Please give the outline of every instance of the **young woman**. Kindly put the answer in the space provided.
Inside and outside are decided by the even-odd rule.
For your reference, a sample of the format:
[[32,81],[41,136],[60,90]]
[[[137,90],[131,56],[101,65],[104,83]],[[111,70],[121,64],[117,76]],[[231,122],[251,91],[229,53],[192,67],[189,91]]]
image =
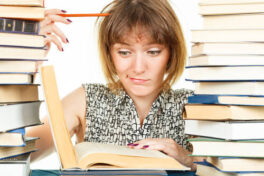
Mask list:
[[[194,158],[188,156],[191,152],[191,148],[184,133],[184,121],[181,120],[183,105],[187,102],[187,97],[192,94],[192,91],[183,89],[177,90],[172,90],[171,87],[181,75],[184,69],[186,58],[186,48],[183,34],[178,20],[173,10],[167,0],[115,0],[102,10],[102,13],[110,13],[110,16],[104,17],[99,23],[99,41],[100,57],[104,73],[108,84],[107,85],[95,84],[84,84],[79,88],[75,90],[62,100],[67,126],[71,135],[77,134],[78,142],[85,141],[108,143],[112,143],[120,145],[126,145],[132,148],[143,148],[149,150],[159,150],[174,158],[185,165],[195,169]],[[68,41],[64,34],[56,26],[54,22],[61,22],[69,25],[71,21],[58,15],[65,12],[60,10],[47,10],[45,19],[41,23],[41,33],[46,35],[47,46],[49,47],[51,43],[55,43],[59,50],[63,51],[61,43],[59,39],[66,44]],[[40,150],[34,154],[33,159],[49,153],[54,149],[47,117],[44,118],[45,125],[33,128],[27,134],[30,136],[39,136],[40,140],[38,141],[37,146]]]

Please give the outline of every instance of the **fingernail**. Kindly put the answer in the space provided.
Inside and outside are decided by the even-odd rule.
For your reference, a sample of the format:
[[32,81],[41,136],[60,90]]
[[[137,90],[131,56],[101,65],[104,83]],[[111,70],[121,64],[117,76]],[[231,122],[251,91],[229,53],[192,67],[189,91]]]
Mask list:
[[62,53],[64,50],[62,47],[61,49]]
[[68,38],[67,37],[66,40],[68,44],[69,42]]
[[148,145],[144,145],[143,148],[148,148],[150,146]]
[[140,144],[132,144],[132,146],[138,146]]
[[71,23],[72,21],[69,19],[66,20]]
[[131,143],[127,144],[127,146],[132,146],[133,144],[134,143]]
[[61,12],[66,13],[68,11],[64,10],[61,10]]

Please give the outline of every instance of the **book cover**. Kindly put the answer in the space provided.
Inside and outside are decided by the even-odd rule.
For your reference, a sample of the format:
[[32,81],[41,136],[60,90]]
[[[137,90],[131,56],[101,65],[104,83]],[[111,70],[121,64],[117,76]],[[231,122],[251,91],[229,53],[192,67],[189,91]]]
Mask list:
[[187,80],[200,81],[207,81],[211,80],[212,81],[216,80],[223,81],[229,80],[230,81],[259,81],[263,81],[264,79],[264,66],[262,65],[230,65],[226,66],[190,66],[186,67],[186,71],[187,73],[186,78]]
[[264,120],[264,115],[263,117],[264,111],[264,107],[262,106],[237,106],[225,105],[221,105],[207,104],[209,105],[203,104],[186,104],[184,108],[183,115],[183,119],[198,120],[207,120],[218,121],[239,120],[247,120],[251,121],[256,120]]
[[0,118],[0,132],[4,132],[15,129],[30,126],[36,125],[40,125],[41,123],[40,119],[39,118],[39,108],[41,103],[42,102],[39,101],[35,102],[20,103],[12,104],[2,104],[0,107],[0,116],[3,118]]
[[256,96],[238,95],[198,95],[188,96],[188,103],[191,104],[213,104],[232,105],[238,105],[255,106],[264,106],[264,96]]
[[235,140],[233,141],[220,139],[208,138],[192,138],[187,140],[193,145],[193,152],[190,156],[200,156],[221,157],[236,157],[255,158],[264,158],[264,153],[263,149],[264,145],[264,140]]
[[255,140],[264,139],[264,134],[259,132],[264,128],[264,121],[227,121],[223,122],[219,121],[195,120],[185,120],[185,134],[208,137],[212,138],[216,138],[228,140]]
[[0,18],[0,32],[15,33],[35,34],[37,34],[39,33],[39,27],[40,29],[39,22],[37,21],[28,20],[12,19],[4,18]]
[[193,83],[195,87],[195,94],[203,94],[210,95],[214,94],[221,95],[244,95],[259,96],[263,96],[264,94],[264,82],[250,81],[252,82],[193,82]]

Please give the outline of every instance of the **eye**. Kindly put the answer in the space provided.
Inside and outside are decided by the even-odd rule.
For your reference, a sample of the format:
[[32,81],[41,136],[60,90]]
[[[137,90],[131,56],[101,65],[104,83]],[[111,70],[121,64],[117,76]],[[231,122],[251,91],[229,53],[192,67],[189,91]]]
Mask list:
[[153,50],[149,50],[147,53],[153,56],[156,56],[161,53],[161,50],[157,49]]
[[131,54],[131,52],[127,50],[119,50],[118,53],[119,55],[124,56],[129,56],[127,55]]

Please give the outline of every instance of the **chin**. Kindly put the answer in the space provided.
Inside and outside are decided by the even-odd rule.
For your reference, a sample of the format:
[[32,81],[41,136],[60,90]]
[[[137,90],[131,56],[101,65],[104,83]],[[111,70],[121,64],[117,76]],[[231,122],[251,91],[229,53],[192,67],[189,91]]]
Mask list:
[[142,97],[151,95],[153,93],[153,89],[148,88],[150,87],[138,86],[133,86],[127,90],[135,96]]

